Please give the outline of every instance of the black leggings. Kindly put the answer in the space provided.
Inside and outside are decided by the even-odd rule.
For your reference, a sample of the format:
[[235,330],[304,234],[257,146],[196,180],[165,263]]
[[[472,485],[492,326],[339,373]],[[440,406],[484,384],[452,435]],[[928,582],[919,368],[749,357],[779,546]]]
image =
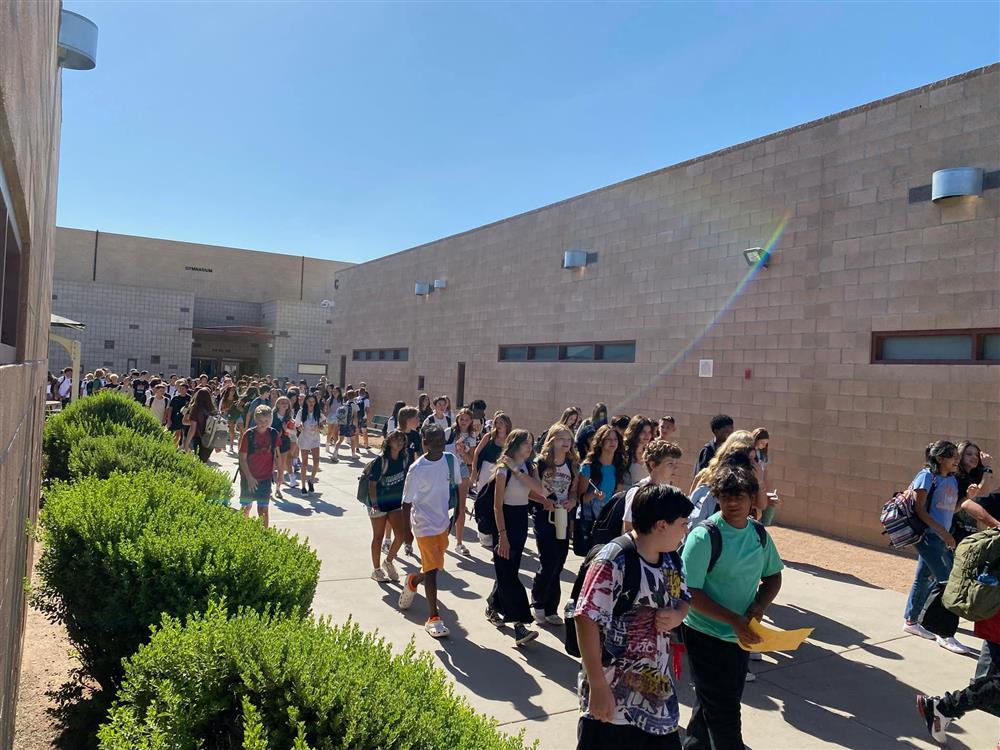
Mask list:
[[549,518],[549,512],[538,503],[530,504],[539,556],[539,567],[534,579],[531,594],[531,606],[535,609],[543,609],[546,616],[558,614],[560,595],[560,578],[568,553],[569,539],[560,540],[556,539],[556,530]]
[[528,506],[503,505],[503,514],[510,550],[508,559],[501,558],[494,547],[493,559],[496,580],[492,591],[488,598],[490,608],[501,615],[505,622],[518,623],[528,623],[532,621],[526,589],[519,579],[520,563],[528,532]]

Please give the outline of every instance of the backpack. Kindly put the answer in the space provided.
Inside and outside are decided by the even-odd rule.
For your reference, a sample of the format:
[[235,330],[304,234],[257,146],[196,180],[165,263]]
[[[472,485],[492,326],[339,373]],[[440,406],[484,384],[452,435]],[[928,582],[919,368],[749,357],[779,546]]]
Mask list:
[[[699,524],[699,527],[704,528],[708,531],[711,548],[709,564],[706,570],[706,574],[711,572],[720,558],[722,553],[723,543],[722,534],[715,521],[710,519],[706,519]],[[762,549],[766,549],[768,536],[766,529],[763,525],[749,517],[748,521],[758,535],[759,541]]]
[[589,542],[592,546],[596,545],[603,546],[622,535],[625,509],[628,495],[635,492],[639,487],[638,483],[613,495],[611,499],[605,506],[591,528]]
[[369,478],[374,465],[382,460],[382,456],[378,456],[365,465],[359,477],[357,492],[357,499],[367,507],[371,507],[371,499],[369,493]]
[[202,438],[202,444],[206,447],[210,447],[216,450],[223,450],[228,444],[229,434],[228,423],[223,415],[219,414],[211,414],[206,419],[206,424],[204,434]]
[[343,403],[336,409],[336,420],[339,425],[348,425],[350,420],[349,417],[350,409],[348,403]]
[[357,403],[359,418],[364,419],[366,413],[365,400],[364,396],[357,399]]
[[[911,488],[904,491],[895,493],[892,499],[885,503],[880,513],[880,522],[883,528],[882,534],[888,536],[890,548],[899,549],[914,545],[923,540],[927,530],[927,525],[917,515],[915,506],[916,494]],[[930,507],[931,499],[938,483],[933,480],[926,499],[926,507]]]
[[956,549],[952,568],[942,600],[944,606],[952,612],[968,620],[976,622],[986,620],[1000,612],[1000,585],[977,580],[981,574],[1000,574],[1000,530],[989,529],[971,535],[962,541]]
[[[630,533],[615,538],[609,544],[617,545],[625,554],[625,564],[622,588],[613,608],[613,617],[619,617],[631,610],[640,587],[640,562],[634,539]],[[573,657],[579,658],[580,654],[575,625],[575,618],[572,614],[579,598],[587,573],[593,561],[606,545],[600,546],[594,545],[586,555],[578,573],[564,611],[565,616],[564,621],[565,626],[564,645],[566,652]]]
[[449,492],[449,511],[454,511],[458,505],[458,488],[454,481],[455,465],[455,458],[451,453],[445,452],[444,456],[448,466]]
[[484,485],[479,488],[476,494],[473,509],[474,518],[477,524],[477,531],[482,534],[496,537],[498,533],[494,509],[495,487],[495,475]]

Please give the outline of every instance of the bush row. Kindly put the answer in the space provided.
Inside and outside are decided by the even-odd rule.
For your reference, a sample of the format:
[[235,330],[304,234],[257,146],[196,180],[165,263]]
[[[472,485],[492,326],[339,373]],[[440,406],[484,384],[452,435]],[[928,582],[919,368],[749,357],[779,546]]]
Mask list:
[[206,613],[191,616],[185,625],[170,617],[127,664],[126,678],[108,721],[98,733],[102,750],[204,750],[287,748],[302,750],[349,750],[367,748],[410,750],[515,750],[526,747],[522,738],[503,735],[492,721],[475,712],[463,699],[455,695],[446,676],[426,653],[416,654],[412,644],[401,654],[394,654],[390,645],[379,637],[362,632],[354,622],[334,627],[326,621],[243,610],[229,618],[223,605],[211,604]]
[[160,471],[147,471],[129,475],[115,474],[105,480],[91,477],[57,485],[49,495],[40,519],[44,550],[38,565],[41,582],[33,593],[33,604],[53,619],[63,622],[80,656],[84,670],[106,690],[115,690],[122,675],[122,660],[135,652],[164,613],[179,617],[204,610],[211,600],[223,597],[235,607],[243,606],[262,611],[269,606],[308,611],[318,582],[319,562],[314,553],[287,533],[268,530],[221,505],[207,503],[176,475]]

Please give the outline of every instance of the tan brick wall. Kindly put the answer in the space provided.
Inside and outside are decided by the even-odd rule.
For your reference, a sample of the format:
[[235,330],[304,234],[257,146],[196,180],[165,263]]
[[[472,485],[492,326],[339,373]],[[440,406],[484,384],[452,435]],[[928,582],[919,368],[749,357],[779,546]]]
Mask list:
[[11,747],[24,618],[23,581],[31,561],[31,542],[26,534],[25,521],[36,518],[40,488],[40,441],[44,402],[53,238],[55,220],[61,89],[56,63],[56,49],[60,4],[46,0],[28,3],[0,3],[0,174],[9,189],[12,213],[20,234],[22,251],[16,364],[0,366],[0,541],[0,635],[5,648],[0,649],[0,747]]
[[[415,403],[419,375],[429,393],[455,393],[457,362],[467,362],[466,399],[481,397],[533,431],[545,427],[571,402],[587,409],[597,400],[607,401],[614,411],[676,416],[688,464],[709,436],[707,422],[717,411],[732,414],[739,427],[767,426],[773,438],[773,483],[786,499],[782,521],[872,543],[881,543],[876,513],[891,491],[906,484],[922,462],[922,448],[934,437],[971,438],[1000,451],[1000,366],[870,365],[871,331],[1000,325],[997,215],[1000,211],[1000,189],[957,209],[907,201],[909,188],[929,184],[933,170],[959,165],[1000,169],[1000,66],[995,65],[471,231],[338,272],[331,373],[336,378],[341,354],[348,356],[347,381],[367,380],[382,414],[399,398]],[[498,363],[500,344],[623,340],[637,340],[636,364]],[[747,274],[741,251],[763,244],[786,212],[791,217],[772,261],[680,364],[670,365],[703,332]],[[409,347],[409,362],[352,362],[352,349]],[[560,269],[563,250],[577,248],[599,253],[598,262],[579,272]],[[414,297],[413,283],[446,277],[449,287],[426,298]],[[714,378],[697,377],[698,359],[714,359]]]

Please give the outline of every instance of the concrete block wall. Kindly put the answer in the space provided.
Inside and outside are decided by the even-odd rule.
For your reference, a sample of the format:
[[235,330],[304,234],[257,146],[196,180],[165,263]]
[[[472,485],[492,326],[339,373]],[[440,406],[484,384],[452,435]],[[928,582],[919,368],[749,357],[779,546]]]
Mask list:
[[261,321],[261,303],[257,302],[222,298],[213,296],[209,298],[201,297],[196,297],[194,301],[193,323],[195,327],[218,326],[259,326]]
[[40,493],[41,436],[46,382],[46,349],[50,315],[50,294],[53,263],[61,112],[61,78],[56,64],[60,3],[48,0],[29,3],[2,3],[0,9],[0,176],[10,200],[7,208],[20,236],[21,254],[16,345],[13,362],[0,366],[0,506],[4,521],[0,526],[0,637],[4,646],[0,651],[0,748],[13,746],[14,720],[23,633],[25,604],[23,580],[30,573],[32,542],[26,533],[25,522],[36,520]]
[[332,309],[322,307],[316,303],[277,300],[263,304],[262,325],[274,334],[273,347],[271,351],[270,369],[264,368],[264,374],[271,374],[277,377],[304,378],[311,384],[318,380],[318,375],[299,375],[298,368],[299,363],[316,364],[328,364],[332,352],[331,339],[334,335]]
[[[135,360],[136,369],[165,374],[175,373],[188,375],[191,363],[193,312],[196,306],[193,293],[146,287],[129,287],[99,282],[80,282],[56,280],[53,285],[51,305],[54,312],[85,324],[87,329],[63,334],[81,341],[83,373],[109,367],[117,373],[126,372],[131,359]],[[55,372],[69,365],[69,354],[59,345],[49,343],[50,369]],[[113,349],[106,348],[106,342],[113,342]]]
[[[420,376],[428,393],[455,393],[458,362],[466,363],[466,400],[479,397],[511,414],[516,424],[538,431],[555,420],[565,405],[607,401],[613,412],[675,415],[689,467],[709,434],[708,422],[715,412],[731,413],[740,428],[768,427],[773,439],[772,482],[785,498],[783,522],[881,545],[877,511],[893,490],[905,486],[923,462],[923,449],[933,438],[972,439],[1000,451],[1000,365],[872,365],[872,332],[1000,326],[999,189],[953,207],[910,201],[909,189],[929,185],[934,170],[962,165],[1000,170],[1000,66],[994,65],[432,243],[338,272],[330,373],[335,379],[341,356],[347,356],[347,381],[367,380],[378,411],[385,413],[398,398],[415,404]],[[636,340],[636,363],[498,363],[499,345]],[[742,251],[762,245],[788,219],[769,268],[750,280]],[[408,362],[354,362],[353,349],[409,348]],[[560,268],[562,253],[571,248],[598,253],[597,262],[578,272]],[[426,297],[413,296],[414,282],[446,277],[449,287]],[[698,359],[714,360],[713,378],[698,378]]]

